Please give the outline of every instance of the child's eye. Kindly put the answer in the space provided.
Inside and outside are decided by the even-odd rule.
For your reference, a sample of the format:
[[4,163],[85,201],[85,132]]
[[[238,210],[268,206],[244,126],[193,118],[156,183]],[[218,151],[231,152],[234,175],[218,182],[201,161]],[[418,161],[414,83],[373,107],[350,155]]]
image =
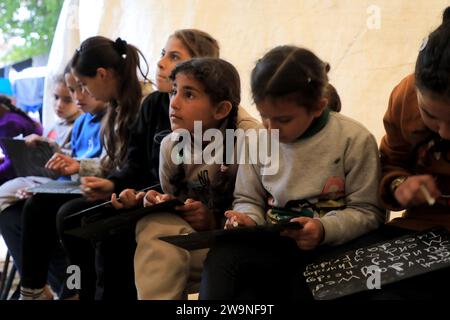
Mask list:
[[161,53],[160,57],[161,55],[161,59],[165,54],[165,50],[162,50]]
[[59,98],[59,95],[54,95],[54,99],[57,100],[59,100],[60,96]]
[[189,91],[186,91],[185,94],[186,98],[191,99],[193,99],[195,97],[193,93]]
[[177,61],[181,58],[176,54],[172,54],[171,57],[171,58],[173,61]]
[[278,119],[278,122],[284,124],[288,123],[292,120],[289,118],[284,118],[282,119]]
[[177,94],[177,90],[176,89],[172,89],[172,91],[170,93],[171,96],[175,96]]

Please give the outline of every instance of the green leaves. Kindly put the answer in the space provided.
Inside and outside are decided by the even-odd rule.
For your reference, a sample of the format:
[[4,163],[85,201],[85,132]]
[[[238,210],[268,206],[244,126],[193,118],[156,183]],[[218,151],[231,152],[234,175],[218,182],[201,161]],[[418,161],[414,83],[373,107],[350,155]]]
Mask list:
[[52,43],[54,33],[62,5],[65,0],[2,0],[0,3],[0,29],[6,42],[10,48],[3,56],[0,56],[0,62],[7,63],[11,63],[21,61],[29,58],[33,56],[45,53],[49,51]]

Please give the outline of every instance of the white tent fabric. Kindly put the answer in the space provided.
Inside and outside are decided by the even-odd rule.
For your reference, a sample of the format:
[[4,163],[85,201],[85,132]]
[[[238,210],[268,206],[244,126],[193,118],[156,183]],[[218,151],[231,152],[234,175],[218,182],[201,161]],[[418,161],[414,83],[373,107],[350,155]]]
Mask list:
[[440,24],[443,9],[449,5],[448,0],[282,0],[163,0],[65,0],[55,35],[49,59],[49,77],[46,86],[44,120],[46,125],[54,121],[51,106],[52,76],[60,72],[82,40],[94,35],[102,35],[114,39],[119,36],[141,49],[150,65],[150,76],[154,75],[157,60],[168,36],[176,30],[183,28],[197,28],[208,32],[219,41],[221,48],[221,57],[233,63],[241,74],[243,105],[252,115],[259,116],[251,100],[249,85],[249,75],[255,61],[273,46],[284,44],[293,44],[309,48],[331,65],[330,79],[340,94],[343,105],[342,113],[352,117],[366,125],[379,140],[384,133],[382,120],[391,90],[403,77],[412,72],[421,41],[427,34]]

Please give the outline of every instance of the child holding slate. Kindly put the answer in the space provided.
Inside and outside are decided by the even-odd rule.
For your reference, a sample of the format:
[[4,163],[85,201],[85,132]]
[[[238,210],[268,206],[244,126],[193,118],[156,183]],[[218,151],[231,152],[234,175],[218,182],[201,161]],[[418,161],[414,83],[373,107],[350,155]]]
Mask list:
[[[90,189],[89,196],[99,199],[106,199],[111,198],[111,192],[120,192],[126,188],[142,189],[159,183],[158,167],[159,163],[159,150],[161,141],[170,131],[169,108],[169,94],[172,88],[172,83],[169,77],[171,72],[177,64],[195,57],[219,57],[219,47],[217,41],[210,35],[200,30],[192,29],[182,29],[174,32],[168,39],[161,53],[161,57],[158,61],[155,80],[155,84],[158,90],[147,96],[143,102],[135,123],[131,128],[127,146],[128,153],[124,163],[118,170],[114,170],[106,179],[87,179],[85,186]],[[106,274],[103,278],[103,282],[98,286],[103,290],[98,290],[97,299],[133,299],[133,295],[127,293],[133,291],[136,298],[134,282],[133,263],[134,251],[136,246],[134,228],[128,232],[114,237],[110,237],[96,246],[102,252],[100,261],[97,265],[97,269],[106,268]],[[79,256],[77,247],[70,248],[74,238],[63,231],[80,226],[79,222],[64,218],[90,207],[94,204],[81,198],[66,203],[58,212],[59,234],[70,256],[75,255]],[[75,265],[76,260],[71,259]],[[126,276],[131,272],[131,277]]]
[[[53,108],[59,119],[56,122],[49,130],[44,130],[44,136],[36,134],[32,134],[25,137],[25,142],[29,147],[33,147],[40,141],[49,143],[54,152],[59,151],[67,154],[71,154],[71,144],[70,146],[72,128],[75,120],[83,113],[77,106],[74,100],[71,96],[63,75],[57,77],[55,81],[54,102]],[[46,177],[18,177],[7,182],[0,186],[0,212],[19,200],[27,196],[25,188],[32,187],[52,180]],[[70,73],[70,69],[65,71]]]
[[[75,87],[82,94],[93,98],[107,106],[103,122],[99,123],[98,144],[88,145],[86,139],[87,152],[93,147],[98,145],[104,148],[106,156],[101,158],[98,174],[81,178],[83,194],[90,200],[100,200],[104,190],[95,189],[86,185],[86,181],[94,182],[102,184],[105,180],[98,177],[106,174],[122,165],[127,152],[125,146],[130,133],[129,129],[136,120],[142,97],[142,91],[137,72],[140,67],[140,51],[134,46],[119,38],[114,41],[104,37],[97,36],[86,39],[76,51],[71,60],[71,69]],[[38,250],[34,250],[32,243],[27,241],[28,264],[24,265],[22,297],[34,299],[40,296],[42,285],[42,276],[47,266],[48,250],[54,246],[57,230],[55,218],[59,209],[67,202],[75,198],[63,197],[44,203],[45,195],[32,197],[27,203],[24,210],[24,221],[30,221],[23,226],[29,226],[24,231],[24,235],[41,243]],[[93,298],[95,282],[94,252],[90,243],[78,242],[74,245],[77,249],[72,252],[77,257],[71,256],[71,262],[78,265],[83,270],[81,298]],[[53,161],[49,162],[49,166],[67,174],[76,172],[81,166],[61,155],[56,155]],[[46,221],[36,211],[42,211],[45,205]],[[48,230],[48,236],[42,237],[42,228]],[[133,292],[124,294],[132,299]],[[40,236],[36,233],[41,227]],[[104,279],[99,279],[100,284]]]
[[[8,181],[0,186],[0,229],[3,237],[14,260],[16,266],[20,274],[22,269],[21,244],[22,226],[21,228],[22,209],[24,204],[24,200],[31,195],[26,192],[27,188],[51,181],[51,178],[31,176],[33,177],[19,177]],[[59,150],[69,155],[71,151],[70,141],[72,129],[74,122],[82,113],[75,102],[75,97],[72,98],[71,93],[65,81],[64,75],[56,77],[54,92],[54,103],[53,108],[59,119],[56,122],[49,130],[45,130],[44,136],[33,134],[26,136],[25,140],[27,144],[32,145],[39,141],[49,142],[55,151]],[[53,291],[58,295],[60,299],[64,299],[75,293],[65,288],[65,270],[67,266],[64,255],[60,247],[50,261],[48,279]],[[70,69],[66,69],[64,73],[70,73]]]
[[[171,127],[174,132],[162,141],[160,159],[160,175],[163,194],[153,190],[148,192],[144,199],[144,205],[153,205],[175,197],[185,202],[176,208],[179,214],[165,212],[148,215],[139,221],[136,228],[137,246],[135,256],[135,275],[139,299],[184,299],[189,290],[198,286],[200,273],[207,250],[187,251],[157,239],[162,235],[173,235],[220,228],[223,224],[222,214],[231,204],[237,165],[225,162],[208,164],[202,161],[196,165],[188,160],[200,155],[190,155],[183,149],[177,150],[178,134],[183,131],[189,137],[194,134],[194,121],[199,121],[202,126],[202,134],[208,129],[216,129],[224,134],[226,129],[245,129],[258,127],[258,123],[239,108],[240,96],[240,80],[236,69],[229,63],[223,60],[207,58],[196,58],[177,65],[170,77],[173,82],[172,96],[170,102],[170,119]],[[225,148],[227,144],[234,146],[234,140],[224,138],[223,142],[223,161],[226,155]],[[205,143],[200,150],[202,154],[213,143]],[[171,157],[175,152],[178,164]],[[127,194],[127,189],[120,196]],[[129,201],[134,204],[134,198]],[[123,201],[128,201],[124,196]]]
[[292,46],[281,46],[271,50],[257,63],[251,74],[251,86],[254,100],[266,128],[270,130],[279,130],[280,151],[279,170],[274,174],[265,174],[260,163],[239,165],[234,196],[233,211],[226,211],[226,228],[290,221],[299,223],[304,227],[299,230],[287,230],[282,232],[282,236],[276,233],[254,234],[243,239],[227,237],[211,248],[205,263],[200,294],[201,299],[269,299],[298,298],[308,292],[306,283],[301,282],[302,269],[314,255],[335,250],[334,246],[345,250],[344,244],[377,228],[384,220],[384,213],[379,207],[376,194],[380,173],[377,145],[373,136],[360,123],[327,109],[326,89],[328,83],[326,65],[318,57],[308,50]]
[[[406,209],[402,217],[393,220],[387,225],[396,227],[396,233],[401,234],[407,230],[423,230],[436,226],[442,226],[450,230],[450,98],[450,6],[444,10],[442,24],[427,36],[420,47],[414,73],[403,79],[392,91],[388,108],[384,117],[385,134],[380,145],[382,177],[379,189],[382,204],[385,208],[395,211]],[[447,284],[450,280],[450,269],[446,268],[400,282],[378,291],[378,295],[393,296],[397,299],[449,299],[450,295]]]
[[[58,245],[55,218],[57,210],[66,202],[81,196],[69,194],[34,194],[25,203],[22,214],[22,266],[21,299],[41,299],[46,298],[43,290],[48,269],[49,259]],[[96,99],[83,90],[77,83],[73,75],[69,72],[65,76],[67,86],[77,104],[85,113],[76,120],[72,132],[71,143],[72,157],[57,152],[47,163],[47,167],[63,175],[81,174],[81,175],[98,173],[102,172],[100,163],[103,152],[103,148],[100,138],[100,134],[103,118],[108,105],[102,101]]]

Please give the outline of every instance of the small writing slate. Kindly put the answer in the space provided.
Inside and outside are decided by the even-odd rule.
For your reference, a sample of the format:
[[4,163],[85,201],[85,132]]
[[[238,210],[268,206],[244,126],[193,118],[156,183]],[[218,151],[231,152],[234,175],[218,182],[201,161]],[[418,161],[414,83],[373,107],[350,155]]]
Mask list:
[[217,238],[222,238],[232,236],[241,238],[244,242],[246,237],[251,237],[255,235],[255,233],[266,232],[273,232],[277,233],[289,229],[294,230],[303,229],[302,225],[296,222],[281,222],[276,224],[267,224],[249,227],[240,227],[228,229],[222,229],[198,232],[194,232],[187,234],[176,235],[159,237],[159,239],[185,249],[188,250],[194,250],[206,248],[210,248],[215,242]]
[[90,212],[82,218],[81,226],[70,230],[65,231],[65,233],[96,242],[101,241],[111,236],[132,230],[133,230],[137,221],[147,215],[154,213],[168,212],[172,213],[176,213],[175,207],[183,204],[184,203],[177,199],[172,199],[155,205],[134,209],[130,209],[114,210],[114,209],[103,211],[100,207],[100,212],[96,213]]
[[18,177],[29,176],[41,176],[55,179],[60,176],[53,171],[45,168],[45,165],[55,152],[48,142],[42,141],[37,141],[35,146],[28,146],[24,140],[2,138],[0,140],[0,144],[3,148],[5,152],[11,160],[11,162]]
[[341,255],[312,263],[307,266],[304,272],[304,276],[315,299],[320,300],[333,299],[370,289],[376,288],[377,275],[382,289],[384,285],[450,266],[450,248],[449,233],[444,229],[438,228],[396,238],[370,246],[351,251]]

